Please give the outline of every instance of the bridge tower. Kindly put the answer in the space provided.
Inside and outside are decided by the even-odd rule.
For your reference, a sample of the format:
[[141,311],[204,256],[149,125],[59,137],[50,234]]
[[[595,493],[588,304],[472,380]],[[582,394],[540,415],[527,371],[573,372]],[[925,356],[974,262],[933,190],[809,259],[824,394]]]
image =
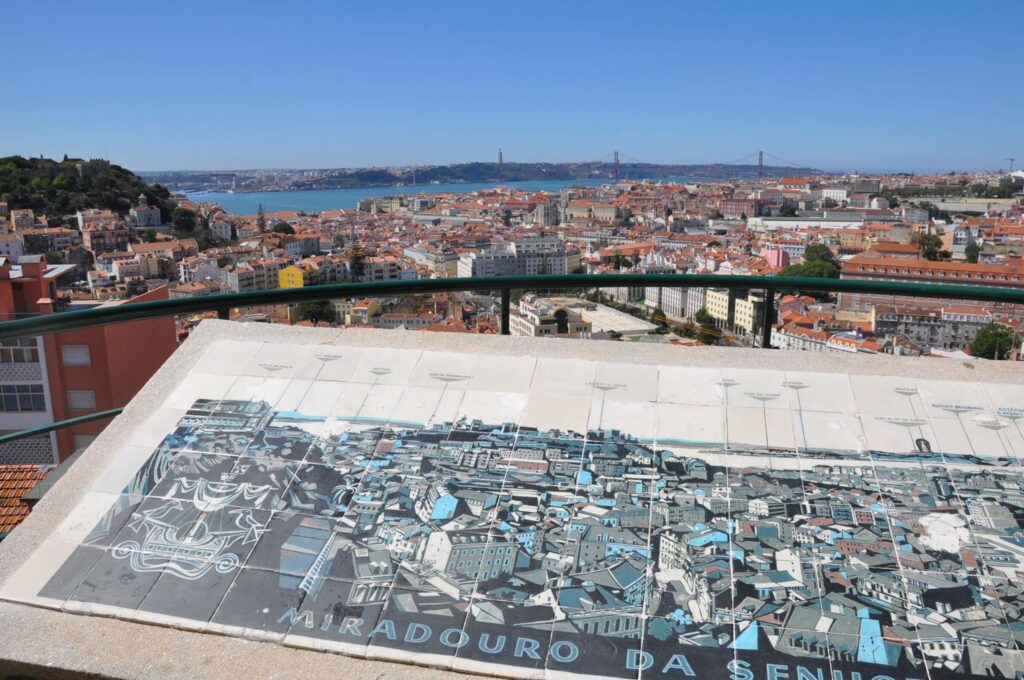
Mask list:
[[614,179],[619,181],[620,177],[620,169],[619,152],[614,150],[613,170],[614,174]]
[[763,150],[759,150],[758,155],[758,167],[757,176],[760,180],[763,176],[763,169],[764,165],[763,162],[764,158],[764,154]]

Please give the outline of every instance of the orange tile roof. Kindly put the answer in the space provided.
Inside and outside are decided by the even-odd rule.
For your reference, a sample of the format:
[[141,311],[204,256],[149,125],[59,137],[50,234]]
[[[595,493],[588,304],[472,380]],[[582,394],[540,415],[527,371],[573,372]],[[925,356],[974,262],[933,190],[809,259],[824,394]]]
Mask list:
[[21,497],[35,487],[49,472],[53,470],[53,466],[21,465],[0,465],[0,536],[11,531],[27,517],[30,511],[30,506],[22,501]]
[[923,277],[935,277],[940,275],[956,273],[960,279],[973,279],[982,280],[987,275],[1005,277],[1001,280],[1019,282],[1024,274],[1024,267],[1019,265],[985,264],[950,261],[911,260],[907,259],[883,257],[865,253],[855,256],[842,264],[842,271],[844,275],[861,272]]

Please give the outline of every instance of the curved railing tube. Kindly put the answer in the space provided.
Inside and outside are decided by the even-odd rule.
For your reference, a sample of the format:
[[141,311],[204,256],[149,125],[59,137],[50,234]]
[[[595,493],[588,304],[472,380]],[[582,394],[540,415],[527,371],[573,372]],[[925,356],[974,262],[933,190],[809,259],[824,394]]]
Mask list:
[[[143,302],[52,314],[0,322],[0,340],[54,333],[101,325],[174,315],[214,311],[223,319],[232,308],[326,300],[473,290],[499,291],[501,299],[501,332],[508,335],[512,290],[533,290],[577,288],[609,288],[626,286],[697,287],[736,289],[764,289],[766,301],[773,301],[775,290],[788,290],[819,293],[840,292],[942,299],[956,299],[1024,305],[1024,289],[962,285],[905,283],[796,277],[695,274],[604,274],[590,275],[561,275],[474,277],[329,284],[290,289],[265,290]],[[35,436],[65,427],[115,416],[123,410],[116,408],[30,429],[0,435],[0,444]],[[774,315],[773,303],[762,305],[762,347],[768,347]]]
[[[691,274],[602,274],[594,275],[559,275],[479,277],[326,284],[300,288],[265,290],[176,299],[150,301],[80,310],[0,322],[0,340],[52,333],[100,325],[173,315],[212,311],[225,312],[231,308],[293,303],[344,298],[383,297],[395,295],[474,290],[499,291],[571,288],[605,288],[626,286],[687,287],[707,287],[737,289],[797,290],[804,292],[840,292],[983,301],[1024,304],[1024,289],[954,285],[940,285],[794,277]],[[506,305],[502,319],[508,318]],[[503,295],[503,302],[508,302],[508,295]]]

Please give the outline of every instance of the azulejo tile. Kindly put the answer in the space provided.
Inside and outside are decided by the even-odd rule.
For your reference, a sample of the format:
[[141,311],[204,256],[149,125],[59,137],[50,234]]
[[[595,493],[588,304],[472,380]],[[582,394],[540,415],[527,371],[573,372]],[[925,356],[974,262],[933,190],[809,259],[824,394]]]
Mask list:
[[459,649],[469,644],[468,634],[464,630],[468,616],[469,598],[464,599],[446,592],[427,590],[408,590],[396,587],[389,593],[387,602],[370,635],[367,650],[367,658],[403,661],[445,669],[452,669]]
[[513,359],[517,374],[502,381],[501,361],[489,356],[297,346],[284,352],[255,346],[244,358],[247,373],[229,384],[223,372],[181,388],[175,398],[188,409],[166,409],[116,455],[117,465],[99,476],[80,506],[40,548],[41,569],[20,570],[2,596],[64,609],[270,640],[288,645],[512,677],[701,677],[755,680],[768,674],[854,680],[854,675],[927,678],[1014,673],[1020,658],[1024,598],[1019,591],[1023,485],[1011,413],[986,391],[986,416],[957,406],[977,397],[896,378],[864,378],[568,362]]
[[210,620],[242,567],[223,563],[214,563],[213,568],[202,570],[196,563],[186,564],[180,560],[171,568],[165,567],[145,598],[138,604],[138,610],[162,616],[171,621],[193,622],[201,629]]
[[646,618],[638,613],[627,613],[617,610],[595,610],[575,612],[564,619],[554,622],[548,648],[545,677],[554,679],[583,676],[592,677],[625,678],[640,678],[642,642]]
[[66,610],[87,612],[96,605],[127,610],[136,610],[145,599],[163,572],[166,563],[161,556],[126,546],[116,546],[109,550],[104,550],[90,570],[69,595],[65,604]]
[[105,550],[100,547],[69,543],[55,539],[46,539],[35,552],[50,565],[50,569],[43,570],[34,565],[26,565],[12,574],[5,582],[0,596],[9,599],[27,599],[47,607],[57,608],[61,606],[89,574],[98,561],[105,555]]
[[385,607],[391,584],[371,584],[325,578],[311,586],[300,608],[286,612],[291,623],[285,639],[286,644],[337,652],[352,656],[364,656],[373,631]]
[[294,587],[294,575],[255,568],[243,567],[238,572],[210,620],[212,630],[229,633],[241,631],[251,632],[257,637],[282,641],[290,629],[307,595],[303,589]]

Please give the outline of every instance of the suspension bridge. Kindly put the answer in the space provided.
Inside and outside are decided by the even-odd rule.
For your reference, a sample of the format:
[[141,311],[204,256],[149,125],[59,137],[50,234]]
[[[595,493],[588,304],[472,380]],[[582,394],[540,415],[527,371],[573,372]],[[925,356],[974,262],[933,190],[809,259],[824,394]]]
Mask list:
[[[774,166],[801,168],[813,167],[809,165],[792,162],[763,150],[758,150],[724,163],[710,163],[705,165],[745,165],[756,166],[758,178],[763,178],[766,158]],[[591,164],[612,165],[611,173],[615,179],[622,179],[622,162],[644,165],[665,165],[665,163],[653,163],[635,158],[616,150],[608,153],[590,162]]]

